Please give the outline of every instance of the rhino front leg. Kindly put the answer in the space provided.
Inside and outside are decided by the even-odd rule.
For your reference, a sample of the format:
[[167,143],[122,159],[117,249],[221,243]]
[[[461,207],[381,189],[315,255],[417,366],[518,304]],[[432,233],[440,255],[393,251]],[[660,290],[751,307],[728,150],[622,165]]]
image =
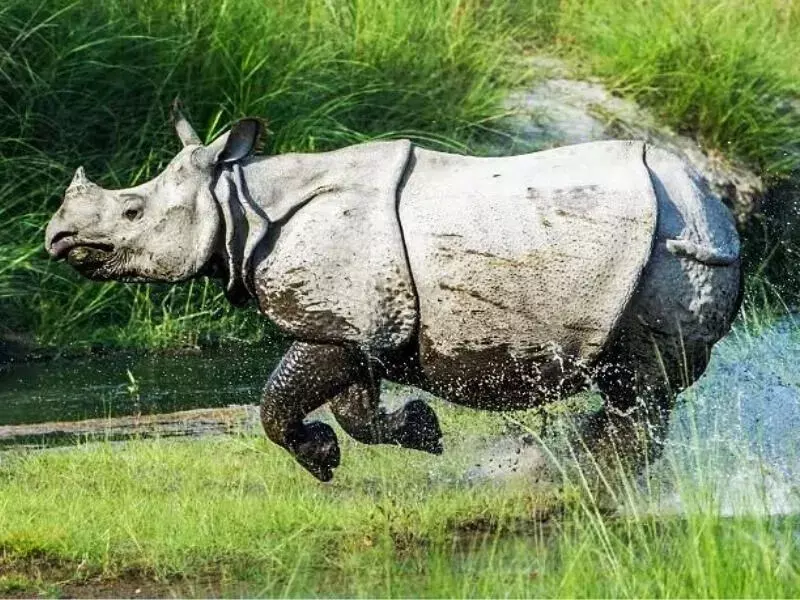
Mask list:
[[329,425],[316,421],[306,424],[302,421],[308,413],[329,401],[349,385],[352,377],[353,365],[349,364],[347,351],[342,347],[295,342],[272,373],[264,391],[261,407],[261,419],[265,432],[270,439],[290,452],[300,464],[321,481],[329,481],[340,461],[340,452],[335,433]]
[[320,480],[329,481],[340,460],[340,451],[334,431],[329,425],[316,421],[306,424],[303,420],[308,413],[328,402],[337,420],[346,432],[355,439],[364,443],[388,443],[438,454],[442,451],[440,440],[441,433],[436,415],[430,407],[421,400],[414,400],[395,412],[387,413],[380,406],[380,373],[372,372],[367,358],[358,350],[341,346],[294,342],[272,374],[264,392],[261,408],[261,420],[267,436],[293,454],[299,463]]

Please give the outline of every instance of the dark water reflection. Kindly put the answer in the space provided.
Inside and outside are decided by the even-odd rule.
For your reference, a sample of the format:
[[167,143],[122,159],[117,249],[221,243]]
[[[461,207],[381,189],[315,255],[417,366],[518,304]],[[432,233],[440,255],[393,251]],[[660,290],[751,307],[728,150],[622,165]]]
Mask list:
[[258,402],[260,392],[279,356],[274,350],[247,347],[227,349],[196,355],[117,354],[76,358],[63,358],[39,362],[11,364],[0,369],[0,425],[9,425],[128,415],[139,413],[148,414],[204,407],[214,407]]

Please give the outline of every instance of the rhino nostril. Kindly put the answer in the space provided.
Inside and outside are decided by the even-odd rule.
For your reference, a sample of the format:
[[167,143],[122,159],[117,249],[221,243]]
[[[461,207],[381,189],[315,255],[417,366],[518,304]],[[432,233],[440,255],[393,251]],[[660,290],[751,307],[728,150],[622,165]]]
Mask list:
[[70,231],[63,231],[58,233],[51,239],[50,244],[52,246],[56,244],[61,240],[67,238],[72,237],[77,233]]
[[124,211],[123,215],[126,219],[130,221],[134,221],[141,217],[142,213],[140,209],[136,208],[130,208]]

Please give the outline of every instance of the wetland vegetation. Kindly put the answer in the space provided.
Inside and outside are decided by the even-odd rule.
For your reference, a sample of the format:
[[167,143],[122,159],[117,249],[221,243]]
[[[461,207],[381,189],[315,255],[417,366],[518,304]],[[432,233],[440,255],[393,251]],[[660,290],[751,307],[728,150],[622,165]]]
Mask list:
[[[599,78],[613,91],[646,105],[663,122],[698,139],[707,150],[742,160],[783,194],[767,197],[766,216],[748,226],[748,295],[721,364],[699,393],[717,413],[760,398],[766,416],[781,406],[782,436],[799,417],[795,347],[800,337],[792,320],[776,342],[771,336],[773,318],[798,304],[796,209],[800,163],[800,3],[781,0],[641,0],[623,4],[609,0],[237,0],[108,0],[5,0],[0,7],[0,357],[4,339],[21,340],[52,355],[97,347],[159,352],[155,358],[119,354],[78,378],[70,360],[0,369],[0,425],[33,421],[253,401],[284,340],[251,310],[236,311],[227,305],[217,284],[201,281],[177,287],[91,283],[46,258],[42,230],[78,164],[102,185],[122,187],[146,180],[166,164],[179,146],[168,123],[168,104],[180,95],[200,133],[210,140],[237,116],[260,115],[270,122],[265,152],[318,151],[379,137],[409,137],[429,147],[479,153],[519,150],[505,121],[504,96],[533,82],[532,55],[559,56],[580,76]],[[674,596],[791,597],[800,591],[797,514],[797,493],[791,487],[785,504],[775,503],[768,475],[741,483],[765,503],[731,515],[721,509],[720,490],[738,480],[719,470],[725,485],[709,482],[720,467],[704,450],[663,463],[658,477],[621,481],[599,495],[575,472],[547,487],[523,477],[481,476],[495,442],[538,434],[539,414],[490,415],[439,404],[447,450],[443,458],[356,444],[342,434],[344,461],[333,483],[321,486],[257,433],[184,440],[162,438],[84,443],[42,451],[0,450],[0,596],[60,595],[435,596]],[[223,358],[210,367],[199,358],[173,356],[186,348],[215,348]],[[756,473],[797,474],[782,463],[756,461]],[[257,343],[263,365],[234,359]],[[231,374],[214,399],[214,385],[225,372]]]
[[558,490],[535,485],[530,478],[466,479],[488,432],[505,433],[500,419],[440,407],[448,452],[439,458],[393,448],[369,447],[344,441],[344,462],[332,484],[321,485],[296,466],[290,456],[260,436],[246,435],[183,441],[162,439],[80,445],[69,450],[0,455],[0,595],[134,595],[137,588],[143,596],[467,597],[794,597],[800,587],[797,515],[723,515],[710,487],[703,492],[690,484],[681,489],[682,510],[671,514],[663,505],[680,476],[669,477],[664,492],[627,485],[615,501],[591,495],[577,477]]

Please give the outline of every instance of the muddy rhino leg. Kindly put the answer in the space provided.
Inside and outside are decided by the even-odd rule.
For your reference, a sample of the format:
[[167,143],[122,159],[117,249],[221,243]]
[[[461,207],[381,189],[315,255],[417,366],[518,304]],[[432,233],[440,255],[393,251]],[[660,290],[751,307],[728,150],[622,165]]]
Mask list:
[[710,349],[706,344],[683,342],[673,338],[639,331],[638,339],[625,341],[620,351],[612,354],[598,371],[596,380],[604,401],[604,408],[587,420],[581,432],[583,439],[600,462],[613,467],[621,464],[630,473],[637,473],[657,459],[662,453],[677,394],[692,384],[704,371],[708,362]]
[[370,373],[365,359],[357,361],[360,367],[359,372],[353,383],[342,393],[331,401],[330,407],[338,422],[349,435],[359,442],[369,444],[395,444],[407,448],[438,454],[442,454],[441,431],[435,412],[427,403],[418,399],[412,400],[399,409],[389,413],[379,405],[380,397],[380,380],[376,373]]
[[295,342],[289,349],[271,375],[264,391],[261,407],[261,419],[265,432],[270,439],[290,452],[302,466],[320,480],[327,481],[333,477],[333,469],[339,465],[340,455],[338,443],[333,429],[327,424],[317,421],[306,424],[302,421],[308,413],[324,404],[345,389],[350,382],[352,367],[349,363],[347,350],[342,347]]
[[308,413],[330,401],[333,413],[346,432],[359,441],[366,443],[389,443],[436,453],[441,453],[439,425],[434,412],[421,400],[412,401],[397,411],[388,414],[379,407],[380,373],[370,373],[366,359],[359,351],[346,347],[295,342],[290,348],[272,374],[265,388],[261,408],[261,420],[267,436],[293,454],[299,463],[320,480],[329,481],[340,460],[340,451],[334,431],[329,425],[316,421],[307,424],[302,421]]
[[377,395],[365,386],[353,385],[344,393],[331,402],[331,408],[338,422],[347,433],[357,441],[367,444],[395,444],[402,447],[441,455],[443,451],[441,440],[442,433],[435,412],[424,401],[417,399],[411,401],[397,411],[387,412],[383,407],[378,406]]
[[613,365],[605,369],[598,378],[598,386],[604,401],[602,409],[590,417],[584,425],[581,432],[582,439],[605,474],[620,467],[630,474],[638,474],[660,456],[662,452],[677,391],[663,375],[654,370],[635,369]]

